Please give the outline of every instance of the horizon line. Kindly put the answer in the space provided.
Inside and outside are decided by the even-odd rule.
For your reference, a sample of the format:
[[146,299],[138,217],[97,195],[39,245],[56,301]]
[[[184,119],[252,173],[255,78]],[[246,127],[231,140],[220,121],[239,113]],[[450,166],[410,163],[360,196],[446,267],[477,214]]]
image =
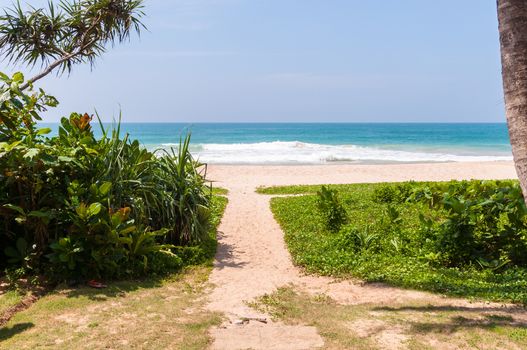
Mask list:
[[[447,122],[431,121],[393,121],[388,122],[380,121],[367,121],[369,122],[361,121],[313,121],[306,122],[298,121],[196,121],[125,121],[121,120],[121,124],[461,124],[507,124],[507,120],[501,121],[451,121]],[[36,124],[49,123],[55,123],[60,124],[60,121],[40,121]],[[102,123],[118,123],[117,119],[112,121],[102,121]]]

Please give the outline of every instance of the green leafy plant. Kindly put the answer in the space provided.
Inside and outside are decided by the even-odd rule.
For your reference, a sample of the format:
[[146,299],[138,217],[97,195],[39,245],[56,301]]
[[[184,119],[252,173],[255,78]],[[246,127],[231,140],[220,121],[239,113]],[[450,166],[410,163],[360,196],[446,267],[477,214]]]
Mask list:
[[[33,96],[20,91],[18,85],[24,81],[14,81],[8,89],[10,98],[4,101],[5,114],[12,123],[8,128],[4,122],[0,140],[0,216],[3,229],[0,233],[0,242],[5,246],[15,246],[18,238],[24,238],[34,250],[34,257],[25,264],[41,271],[52,272],[56,278],[81,277],[119,277],[132,274],[144,274],[150,271],[148,259],[161,251],[168,251],[176,246],[198,245],[208,237],[211,220],[211,190],[205,181],[206,167],[193,159],[189,151],[190,135],[183,140],[177,150],[152,152],[141,147],[139,142],[130,140],[128,135],[121,135],[119,123],[112,130],[101,127],[103,136],[95,139],[91,115],[74,113],[62,119],[57,136],[47,137],[48,130],[36,128],[36,114],[46,106],[52,106],[56,101],[48,97],[42,92]],[[16,268],[21,262],[7,259],[7,255],[14,252],[0,252],[0,268]],[[160,262],[172,259],[157,259],[156,269],[161,271]]]
[[390,223],[393,224],[397,225],[402,223],[402,221],[403,221],[399,211],[392,206],[388,206],[386,210],[386,215],[389,219]]
[[[82,242],[76,241],[69,237],[64,237],[49,245],[53,253],[48,255],[50,260],[58,269],[65,268],[73,272],[83,275],[86,271],[75,271],[78,266],[84,263],[83,255],[84,249]],[[69,273],[65,273],[64,271],[60,271],[61,275],[69,276]]]
[[323,185],[317,193],[317,204],[320,214],[323,216],[325,225],[330,231],[337,232],[340,228],[347,220],[346,212],[338,196],[338,192],[329,188]]
[[[0,246],[14,248],[0,251],[0,268],[13,271],[33,269],[34,273],[51,272],[54,278],[111,277],[148,273],[152,268],[162,272],[164,263],[174,267],[210,254],[211,243],[210,229],[214,223],[211,188],[206,185],[206,166],[194,160],[189,150],[190,134],[182,141],[177,150],[152,152],[142,147],[139,142],[121,134],[120,122],[110,128],[104,128],[97,115],[103,137],[94,137],[93,115],[75,113],[61,119],[58,135],[49,138],[50,128],[38,128],[37,122],[41,120],[40,113],[58,104],[57,100],[43,91],[34,92],[33,83],[54,71],[69,72],[76,63],[92,63],[106,51],[105,47],[126,41],[134,31],[139,33],[142,28],[142,0],[76,0],[60,2],[57,6],[50,0],[47,10],[29,6],[25,11],[18,2],[0,16],[0,51],[10,63],[42,64],[44,70],[27,81],[22,73],[15,73],[11,78],[0,72]],[[31,259],[23,258],[27,245],[31,247]],[[185,261],[169,250],[185,252]]]
[[347,237],[348,244],[350,243],[354,250],[358,252],[369,249],[375,246],[377,242],[379,236],[371,231],[371,226],[367,226],[362,229],[353,228],[345,233]]
[[[273,198],[271,204],[274,213],[285,233],[285,238],[294,262],[310,272],[346,277],[352,275],[368,281],[383,282],[414,289],[423,289],[451,295],[527,303],[527,218],[525,206],[518,182],[510,180],[496,181],[466,181],[434,182],[392,184],[366,184],[332,185],[338,192],[349,218],[349,224],[343,226],[337,234],[326,229],[325,216],[315,214],[320,212],[317,196],[309,195],[319,190],[319,186],[293,186],[265,189],[272,194],[309,194],[284,198]],[[401,196],[390,202],[378,201],[374,195],[376,189],[393,188]]]
[[402,182],[404,183],[392,184],[382,184],[374,189],[372,197],[375,202],[382,203],[402,203],[408,200],[411,196],[413,194],[414,188],[413,182]]
[[4,252],[8,259],[7,262],[10,264],[21,264],[27,261],[29,257],[31,251],[26,240],[21,237],[17,239],[15,247],[10,246],[4,249]]
[[25,63],[33,66],[40,62],[45,67],[41,72],[24,83],[19,84],[21,90],[24,90],[56,69],[63,72],[71,70],[73,65],[86,62],[93,65],[96,58],[102,55],[106,50],[106,45],[114,45],[128,39],[132,31],[139,33],[144,26],[141,22],[143,0],[75,0],[73,1],[61,1],[56,6],[53,1],[48,1],[48,9],[29,7],[26,11],[18,1],[12,8],[5,8],[3,13],[0,17],[0,49],[3,55],[13,63]]
[[526,238],[527,232],[527,210],[519,186],[515,184],[476,182],[470,183],[462,182],[457,186],[451,184],[448,190],[443,195],[442,207],[447,211],[448,216],[439,229],[436,242],[438,250],[442,250],[448,264],[456,265],[465,264],[469,262],[497,261],[523,265],[527,262],[524,256],[527,252]]
[[397,191],[395,187],[390,185],[383,185],[376,188],[373,193],[373,200],[380,203],[391,203],[397,200]]

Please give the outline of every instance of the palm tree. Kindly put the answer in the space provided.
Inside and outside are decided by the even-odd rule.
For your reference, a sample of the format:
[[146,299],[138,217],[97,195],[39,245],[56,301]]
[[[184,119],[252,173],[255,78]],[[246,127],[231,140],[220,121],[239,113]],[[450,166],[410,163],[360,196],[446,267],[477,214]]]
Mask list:
[[502,71],[507,121],[515,166],[524,196],[527,201],[527,0],[497,0],[502,66]]

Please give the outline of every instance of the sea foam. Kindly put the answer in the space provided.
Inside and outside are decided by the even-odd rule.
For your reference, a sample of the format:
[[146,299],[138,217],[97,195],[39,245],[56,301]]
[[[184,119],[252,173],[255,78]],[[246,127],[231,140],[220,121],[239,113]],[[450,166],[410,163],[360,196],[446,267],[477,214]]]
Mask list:
[[[390,149],[352,145],[329,145],[306,143],[297,141],[289,142],[274,142],[219,144],[213,143],[195,144],[191,145],[191,152],[203,162],[214,164],[323,164],[340,162],[345,163],[363,163],[420,162],[468,162],[491,161],[511,161],[513,156],[503,155],[473,154],[469,155],[457,154],[453,152],[431,152]],[[165,148],[176,146],[171,144],[163,144]]]

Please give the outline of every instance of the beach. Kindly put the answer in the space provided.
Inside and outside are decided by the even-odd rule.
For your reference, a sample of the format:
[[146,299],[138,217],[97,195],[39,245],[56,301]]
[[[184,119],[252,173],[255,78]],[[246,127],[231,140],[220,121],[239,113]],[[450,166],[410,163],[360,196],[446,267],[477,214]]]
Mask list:
[[228,189],[241,188],[255,188],[260,186],[315,184],[331,184],[410,181],[441,181],[471,179],[513,179],[517,178],[513,162],[509,161],[494,161],[492,162],[467,162],[433,163],[387,164],[365,164],[355,165],[349,164],[327,165],[283,165],[279,166],[271,165],[209,165],[207,177],[217,185]]

